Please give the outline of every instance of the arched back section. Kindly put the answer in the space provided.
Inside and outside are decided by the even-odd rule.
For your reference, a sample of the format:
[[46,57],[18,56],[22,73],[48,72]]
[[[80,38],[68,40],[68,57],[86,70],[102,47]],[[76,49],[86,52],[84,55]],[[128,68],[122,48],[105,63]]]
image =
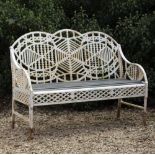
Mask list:
[[82,53],[84,62],[87,69],[87,73],[90,78],[92,79],[96,78],[94,79],[120,78],[121,60],[119,54],[119,44],[112,38],[106,34],[105,33],[97,32],[89,32],[84,34],[83,33],[82,48]]
[[63,29],[65,30],[61,30],[55,33],[54,34],[55,49],[57,52],[58,59],[57,64],[58,67],[55,76],[57,77],[56,80],[59,81],[70,81],[75,80],[79,81],[85,78],[85,73],[79,71],[82,69],[83,69],[83,63],[82,63],[77,59],[76,54],[81,48],[82,34],[76,31],[68,29]]
[[14,55],[16,60],[20,66],[27,70],[30,76],[33,83],[39,83],[50,82],[51,78],[53,77],[57,67],[56,66],[56,62],[55,58],[56,52],[55,54],[53,50],[54,44],[52,37],[52,34],[47,33],[43,32],[30,32],[32,33],[28,33],[19,38],[12,46],[13,47],[15,52]]
[[109,36],[103,33],[99,32],[90,32],[83,34],[73,30],[68,29],[64,29],[56,32],[57,33],[51,34],[43,32],[32,32],[24,35],[17,40],[12,46],[15,52],[14,55],[16,60],[20,66],[27,70],[30,76],[33,84],[34,83],[62,82],[67,81],[74,81],[72,80],[80,81],[111,78],[120,78],[120,68],[121,62],[119,57],[118,46],[117,42]]

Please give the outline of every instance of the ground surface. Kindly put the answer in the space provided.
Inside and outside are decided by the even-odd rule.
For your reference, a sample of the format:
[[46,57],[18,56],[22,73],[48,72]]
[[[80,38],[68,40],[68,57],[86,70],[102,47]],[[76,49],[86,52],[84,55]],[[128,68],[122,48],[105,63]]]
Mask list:
[[116,114],[116,106],[114,105],[111,107],[88,111],[83,111],[71,110],[64,107],[59,110],[53,109],[52,107],[42,108],[38,108],[35,110],[35,114],[34,118],[35,122],[35,131],[34,138],[32,141],[27,140],[28,130],[28,126],[18,119],[14,130],[11,130],[10,123],[11,125],[11,110],[7,109],[3,109],[0,113],[0,153],[155,153],[155,110],[149,110],[148,125],[146,129],[142,124],[141,111],[127,108],[122,108],[121,120],[115,120]]

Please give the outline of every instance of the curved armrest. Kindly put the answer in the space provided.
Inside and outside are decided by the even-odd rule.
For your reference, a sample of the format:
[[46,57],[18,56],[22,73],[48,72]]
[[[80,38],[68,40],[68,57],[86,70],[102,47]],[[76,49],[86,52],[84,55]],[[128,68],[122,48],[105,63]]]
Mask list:
[[144,80],[144,82],[148,84],[148,81],[146,73],[143,67],[140,65],[136,63],[132,63],[126,59],[123,53],[120,44],[119,47],[120,45],[119,49],[121,57],[124,61],[125,63],[124,73],[124,77],[127,78],[127,77],[132,80],[140,80],[140,81]]
[[19,66],[15,59],[14,54],[14,50],[11,46],[10,49],[11,62],[12,78],[13,88],[16,87],[22,90],[27,90],[32,91],[32,87],[30,78],[26,70],[25,70]]

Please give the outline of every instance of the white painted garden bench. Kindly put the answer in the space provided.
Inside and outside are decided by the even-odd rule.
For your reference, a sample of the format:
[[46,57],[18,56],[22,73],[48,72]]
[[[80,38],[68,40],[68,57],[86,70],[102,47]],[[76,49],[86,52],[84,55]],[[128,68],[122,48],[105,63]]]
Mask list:
[[[95,31],[82,34],[76,31],[68,29],[64,29],[52,34],[44,32],[30,32],[18,38],[10,48],[11,54],[12,82],[13,91],[12,106],[12,126],[14,129],[15,116],[17,116],[28,122],[30,126],[30,133],[32,133],[33,125],[33,107],[38,106],[53,105],[57,104],[70,103],[101,100],[118,99],[118,106],[117,117],[120,117],[120,111],[121,103],[143,109],[146,114],[148,90],[148,83],[146,74],[143,68],[138,64],[132,63],[127,60],[122,53],[121,46],[115,40],[105,33]],[[28,118],[24,116],[15,109],[16,100],[17,101],[24,104],[29,107],[29,116]],[[132,97],[144,97],[144,106],[141,106],[122,101],[123,98],[130,98]]]

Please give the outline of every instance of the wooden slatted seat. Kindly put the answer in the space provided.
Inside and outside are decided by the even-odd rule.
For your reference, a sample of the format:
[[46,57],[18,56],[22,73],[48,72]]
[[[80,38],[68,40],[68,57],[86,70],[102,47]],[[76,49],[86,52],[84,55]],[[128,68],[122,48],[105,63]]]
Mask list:
[[[118,104],[117,117],[119,117],[121,104],[125,104],[142,109],[146,115],[148,90],[148,82],[146,74],[143,68],[138,64],[129,62],[124,56],[120,45],[111,37],[105,33],[94,31],[82,34],[76,31],[68,29],[64,29],[52,34],[44,32],[30,32],[18,38],[10,48],[11,61],[13,97],[12,100],[12,126],[14,129],[15,116],[17,116],[29,123],[31,134],[33,129],[33,107],[58,104],[101,100],[118,99]],[[17,101],[29,107],[29,117],[24,116],[15,109],[16,100]],[[137,105],[125,102],[121,99],[133,97],[144,97],[144,105],[142,106]],[[146,121],[144,118],[144,122],[146,125]]]

